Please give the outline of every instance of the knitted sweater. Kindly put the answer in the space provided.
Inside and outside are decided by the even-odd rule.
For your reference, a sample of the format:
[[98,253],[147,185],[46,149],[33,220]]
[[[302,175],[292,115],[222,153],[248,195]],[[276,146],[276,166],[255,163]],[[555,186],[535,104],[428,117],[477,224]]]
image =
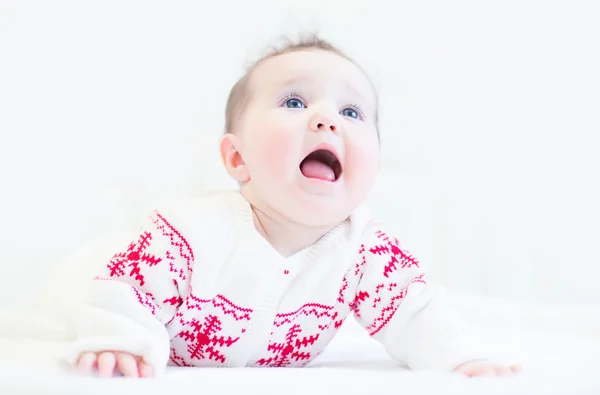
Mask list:
[[168,365],[214,367],[304,367],[321,353],[336,334],[347,317],[352,314],[370,336],[380,342],[393,359],[414,369],[451,369],[463,362],[481,358],[461,322],[445,304],[437,289],[430,286],[417,260],[399,246],[398,240],[372,221],[366,208],[361,206],[348,219],[311,246],[289,257],[280,256],[255,228],[251,207],[238,191],[225,191],[171,204],[150,214],[138,233],[97,272],[83,297],[76,330],[77,337],[66,349],[65,362],[73,365],[82,351],[119,350],[142,356],[160,375]]

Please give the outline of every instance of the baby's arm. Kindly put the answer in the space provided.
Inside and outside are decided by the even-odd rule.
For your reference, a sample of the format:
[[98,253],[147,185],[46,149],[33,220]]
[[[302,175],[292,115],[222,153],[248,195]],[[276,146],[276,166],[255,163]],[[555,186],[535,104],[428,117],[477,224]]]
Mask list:
[[125,375],[131,373],[132,365],[137,364],[137,371],[148,368],[156,374],[160,374],[166,367],[170,351],[170,341],[166,326],[174,319],[176,311],[182,301],[181,295],[187,290],[193,262],[193,254],[186,240],[161,214],[155,212],[148,217],[137,235],[108,261],[96,274],[89,287],[78,314],[76,331],[77,339],[68,346],[64,359],[68,364],[86,369],[95,366],[115,368]]
[[476,337],[446,302],[442,291],[427,284],[427,278],[418,261],[399,245],[398,240],[373,223],[365,233],[358,261],[366,266],[358,287],[355,303],[355,315],[358,321],[373,338],[381,342],[392,358],[414,370],[429,369],[449,371],[456,371],[470,375],[489,373],[491,368],[500,374],[509,372],[513,367],[503,367],[496,369],[499,365],[476,362],[486,359],[481,343],[476,342]]

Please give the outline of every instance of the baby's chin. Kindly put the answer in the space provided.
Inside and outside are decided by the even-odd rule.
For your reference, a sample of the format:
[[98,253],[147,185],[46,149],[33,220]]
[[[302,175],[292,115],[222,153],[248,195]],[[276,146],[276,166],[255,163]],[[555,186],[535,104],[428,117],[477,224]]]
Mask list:
[[251,187],[256,190],[253,194],[253,205],[273,210],[275,215],[284,217],[295,223],[312,228],[317,227],[334,227],[345,221],[362,202],[364,198],[362,191],[350,190],[349,186],[345,184],[344,176],[334,182],[307,179],[300,174],[289,174],[276,181],[273,176],[269,181],[265,180],[260,185],[256,184]]
[[357,204],[353,204],[349,201],[343,199],[328,197],[307,195],[301,198],[297,195],[291,198],[281,205],[281,211],[295,222],[310,227],[335,227],[348,218],[356,208]]

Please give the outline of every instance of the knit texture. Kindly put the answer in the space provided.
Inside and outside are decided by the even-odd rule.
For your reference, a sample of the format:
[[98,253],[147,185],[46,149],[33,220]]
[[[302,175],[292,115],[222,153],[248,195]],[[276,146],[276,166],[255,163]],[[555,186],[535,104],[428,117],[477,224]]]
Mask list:
[[168,365],[218,367],[302,367],[314,360],[334,337],[348,316],[353,315],[369,335],[381,343],[393,359],[414,369],[450,369],[466,361],[483,357],[462,323],[444,303],[443,295],[427,284],[427,279],[416,258],[400,246],[399,241],[371,219],[366,207],[360,207],[349,219],[332,230],[313,245],[289,257],[279,255],[255,229],[251,207],[238,191],[226,191],[168,205],[150,214],[141,228],[94,276],[81,302],[75,340],[69,345],[64,358],[67,363],[74,364],[82,351],[119,350],[142,356],[160,375]]

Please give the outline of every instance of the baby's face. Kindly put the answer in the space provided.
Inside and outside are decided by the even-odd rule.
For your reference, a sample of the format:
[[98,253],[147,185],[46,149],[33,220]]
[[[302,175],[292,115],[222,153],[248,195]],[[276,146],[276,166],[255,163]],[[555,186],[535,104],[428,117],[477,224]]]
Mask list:
[[251,203],[268,208],[296,222],[310,226],[322,226],[333,225],[342,221],[360,204],[365,200],[374,183],[379,166],[379,145],[376,124],[376,96],[368,79],[356,65],[340,56],[326,51],[316,50],[289,53],[269,59],[255,69],[250,81],[248,106],[238,125],[239,149],[250,180],[243,187],[256,201]]

